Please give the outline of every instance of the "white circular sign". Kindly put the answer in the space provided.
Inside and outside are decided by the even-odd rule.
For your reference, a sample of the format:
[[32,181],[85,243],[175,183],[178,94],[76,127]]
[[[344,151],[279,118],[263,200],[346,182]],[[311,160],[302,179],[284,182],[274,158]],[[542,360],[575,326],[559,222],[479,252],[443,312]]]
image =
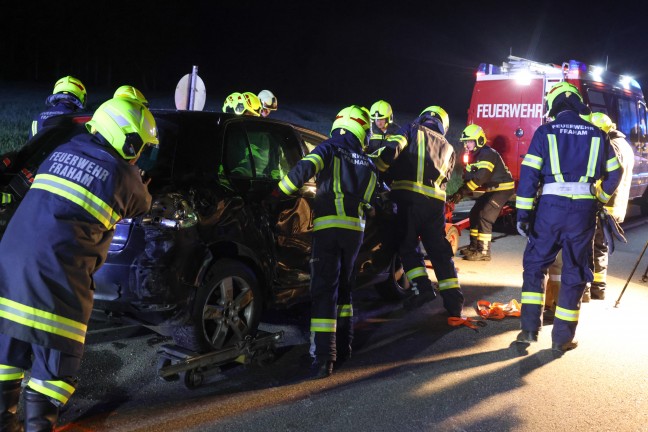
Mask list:
[[[178,110],[189,110],[189,95],[191,83],[191,74],[188,74],[181,78],[177,85],[175,93],[175,105]],[[193,110],[200,111],[204,108],[206,100],[206,89],[204,83],[200,77],[196,74],[194,93]]]

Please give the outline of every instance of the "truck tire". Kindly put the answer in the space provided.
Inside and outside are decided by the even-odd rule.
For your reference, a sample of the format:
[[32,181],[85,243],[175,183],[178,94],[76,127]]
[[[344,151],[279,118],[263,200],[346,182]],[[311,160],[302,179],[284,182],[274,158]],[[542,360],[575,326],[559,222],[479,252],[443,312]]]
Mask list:
[[190,350],[200,353],[211,351],[235,344],[249,335],[254,337],[258,327],[262,310],[262,298],[255,274],[249,267],[238,261],[230,259],[222,259],[215,262],[208,271],[201,286],[197,290],[190,315],[186,323],[175,328],[173,332],[173,339],[176,344]]

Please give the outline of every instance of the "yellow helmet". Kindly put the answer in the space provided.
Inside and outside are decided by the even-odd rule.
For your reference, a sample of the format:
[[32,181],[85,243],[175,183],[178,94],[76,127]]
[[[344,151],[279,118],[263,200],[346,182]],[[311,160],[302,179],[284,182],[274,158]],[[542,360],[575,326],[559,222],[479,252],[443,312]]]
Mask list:
[[558,96],[565,93],[565,97],[569,97],[574,93],[582,103],[583,100],[577,87],[572,84],[565,81],[557,83],[553,85],[546,95],[546,99],[548,108],[548,112],[551,112],[555,101]]
[[243,92],[242,95],[244,106],[244,110],[242,114],[247,115],[257,116],[257,117],[261,115],[261,111],[262,107],[258,96],[251,92]]
[[113,97],[118,98],[125,98],[134,100],[142,104],[147,107],[150,105],[144,95],[136,88],[132,86],[128,85],[123,85],[116,90]]
[[104,102],[95,112],[91,120],[86,123],[86,128],[91,132],[99,132],[124,159],[128,160],[136,158],[147,144],[158,145],[156,122],[148,108],[135,100],[117,97]]
[[462,132],[460,139],[461,142],[470,141],[475,141],[476,145],[475,149],[480,148],[484,146],[487,140],[485,133],[481,127],[475,124],[471,124],[466,127]]
[[606,133],[609,133],[611,129],[616,129],[616,126],[610,118],[610,117],[605,114],[601,112],[594,112],[591,117],[591,122]]
[[450,124],[449,117],[446,111],[442,108],[438,106],[429,106],[421,112],[420,116],[427,114],[437,118],[441,120],[444,129],[443,134],[447,134]]
[[54,87],[53,94],[67,94],[72,95],[77,98],[81,105],[80,108],[84,108],[86,104],[87,94],[86,88],[80,80],[71,76],[67,76],[60,79],[56,82]]
[[370,118],[366,108],[356,105],[352,105],[341,110],[337,115],[333,123],[331,131],[332,132],[337,129],[344,129],[350,132],[357,137],[361,144],[364,145],[366,134],[370,126]]
[[387,102],[383,100],[379,100],[372,105],[370,109],[370,116],[372,120],[387,119],[387,121],[390,125],[393,121],[393,111],[391,105]]
[[[235,92],[226,97],[223,106],[222,111],[226,113],[231,113],[242,114],[244,110],[244,105],[241,93]],[[238,109],[236,108],[239,103]]]

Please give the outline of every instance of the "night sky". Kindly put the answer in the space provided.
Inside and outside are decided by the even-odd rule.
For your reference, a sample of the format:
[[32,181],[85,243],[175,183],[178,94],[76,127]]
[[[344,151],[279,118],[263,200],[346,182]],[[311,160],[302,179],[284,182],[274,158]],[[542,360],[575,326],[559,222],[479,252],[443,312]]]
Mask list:
[[397,111],[416,112],[429,105],[441,105],[452,113],[464,113],[469,104],[475,70],[481,62],[500,65],[509,53],[547,63],[559,63],[573,59],[608,66],[608,70],[633,76],[643,86],[648,86],[648,1],[639,8],[633,3],[619,1],[592,10],[593,2],[428,1],[360,2],[265,1],[120,1],[85,2],[29,2],[13,3],[3,11],[4,20],[0,30],[0,80],[50,83],[67,74],[78,76],[89,87],[115,88],[127,82],[146,91],[174,90],[178,80],[196,64],[209,93],[226,95],[234,91],[270,89],[282,100],[319,102],[343,106],[353,103],[368,105],[381,98],[389,101]]

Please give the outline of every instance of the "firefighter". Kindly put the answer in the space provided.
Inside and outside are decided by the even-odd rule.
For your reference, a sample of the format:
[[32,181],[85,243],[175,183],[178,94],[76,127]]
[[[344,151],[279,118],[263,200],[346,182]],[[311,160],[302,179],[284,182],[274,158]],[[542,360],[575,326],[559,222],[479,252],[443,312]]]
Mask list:
[[312,378],[323,378],[331,375],[335,363],[350,358],[353,333],[352,289],[355,282],[354,266],[363,238],[365,223],[365,212],[369,208],[376,182],[377,170],[370,158],[363,151],[363,143],[370,124],[369,116],[361,107],[353,105],[339,111],[332,126],[331,138],[321,143],[305,157],[279,182],[278,187],[273,193],[293,194],[309,179],[316,175],[317,190],[314,203],[313,237],[311,262],[311,342],[310,353],[312,358],[309,373]]
[[[17,205],[33,182],[36,170],[40,164],[58,145],[62,143],[60,140],[42,140],[42,142],[32,142],[28,144],[19,152],[5,155],[5,163],[2,167],[9,173],[14,174],[13,178],[7,188],[0,195],[1,200],[0,205],[3,210],[7,212],[6,219],[12,216]],[[144,95],[136,88],[127,84],[118,88],[115,92],[113,97],[122,97],[132,99],[148,107],[148,102]],[[69,122],[64,125],[60,121],[57,125],[58,129],[74,127]],[[0,228],[0,233],[4,232],[5,225]]]
[[271,91],[267,90],[263,90],[258,94],[258,98],[262,106],[260,113],[262,117],[268,117],[272,111],[276,111],[278,108],[278,103],[277,99]]
[[[35,135],[42,130],[46,123],[53,124],[53,119],[59,116],[76,112],[85,108],[87,97],[87,92],[85,87],[79,79],[71,76],[67,76],[58,80],[55,84],[53,92],[46,100],[46,105],[52,107],[37,115],[32,122],[28,137],[30,140]],[[32,172],[29,169],[25,172],[15,171],[21,168],[30,154],[38,150],[28,144],[19,151],[15,151],[4,154],[0,163],[0,174],[4,173],[21,175],[28,184],[33,180]],[[8,205],[16,201],[16,195],[8,190],[0,192],[1,205]]]
[[[578,322],[581,297],[588,282],[592,282],[593,276],[590,266],[598,203],[606,204],[618,185],[622,174],[618,160],[603,132],[580,116],[588,111],[576,86],[566,82],[559,82],[550,89],[546,96],[548,115],[554,119],[536,130],[522,164],[516,202],[518,231],[528,239],[523,259],[523,272],[521,330],[515,341],[525,345],[537,341],[538,333],[542,326],[542,311],[544,303],[544,280],[548,269],[561,249],[563,262],[560,293],[557,302],[552,333],[552,349],[560,354],[577,346],[574,337]],[[593,183],[602,178],[601,188],[596,189]]]
[[86,88],[80,80],[71,76],[67,76],[58,80],[54,87],[53,94],[47,97],[46,104],[52,108],[40,113],[33,121],[29,133],[29,138],[32,137],[42,129],[45,121],[52,117],[76,112],[86,108],[87,93]]
[[475,124],[467,126],[463,131],[460,140],[469,154],[472,162],[466,165],[464,175],[464,182],[459,188],[447,201],[457,204],[464,195],[470,193],[480,187],[484,187],[487,191],[477,199],[470,212],[470,244],[466,250],[462,251],[466,260],[473,261],[491,261],[491,251],[492,227],[500,212],[502,207],[514,194],[514,181],[508,169],[498,152],[486,144],[487,138],[482,128]]
[[[623,222],[626,214],[630,193],[634,163],[634,151],[622,132],[616,129],[616,124],[604,113],[597,112],[592,114],[592,123],[604,131],[620,163],[623,173],[618,187],[604,207],[608,214],[616,220],[619,224]],[[594,240],[594,278],[590,290],[591,299],[603,300],[605,298],[606,278],[608,263],[608,249],[600,222],[597,217],[597,225]]]
[[145,96],[136,88],[132,86],[128,85],[123,85],[118,88],[115,92],[113,96],[114,98],[118,98],[118,97],[131,99],[136,101],[148,108],[149,107],[149,103]]
[[431,106],[422,111],[416,120],[402,129],[399,133],[386,139],[386,145],[377,161],[380,172],[388,169],[393,179],[390,195],[397,205],[397,224],[400,256],[408,278],[412,283],[411,295],[404,300],[404,307],[410,311],[435,298],[436,294],[427,273],[423,257],[418,251],[419,237],[433,266],[444,306],[451,318],[461,318],[464,299],[458,280],[453,260],[452,248],[445,235],[445,205],[447,181],[453,170],[456,156],[453,147],[445,138],[449,125],[449,118],[443,107]]
[[89,133],[79,134],[60,146],[41,164],[31,188],[19,206],[0,243],[0,344],[1,430],[20,430],[16,410],[25,370],[32,369],[24,391],[24,424],[26,432],[52,430],[57,421],[59,408],[67,403],[75,389],[77,373],[81,362],[88,323],[93,304],[93,275],[106,259],[116,223],[123,218],[137,217],[150,209],[151,197],[142,181],[135,163],[146,145],[158,143],[155,120],[147,108],[132,100],[114,97],[101,105],[86,126]]
[[[389,186],[392,180],[388,172],[380,172],[378,179],[377,190],[379,198],[376,203],[377,213],[374,224],[382,241],[379,249],[372,251],[371,263],[362,268],[371,273],[379,273],[386,270],[391,263],[399,245],[395,230],[393,228],[395,221],[395,204],[389,198]],[[365,150],[372,158],[379,157],[380,150],[385,144],[385,139],[397,133],[401,127],[394,122],[394,115],[391,105],[382,99],[372,105],[369,111],[371,121],[372,119],[370,132],[367,137],[367,146]]]
[[398,132],[400,128],[400,126],[394,122],[394,117],[392,108],[390,104],[383,100],[379,100],[372,105],[369,111],[372,122],[369,137],[369,143],[367,147],[367,152],[372,153],[382,147],[384,139]]

